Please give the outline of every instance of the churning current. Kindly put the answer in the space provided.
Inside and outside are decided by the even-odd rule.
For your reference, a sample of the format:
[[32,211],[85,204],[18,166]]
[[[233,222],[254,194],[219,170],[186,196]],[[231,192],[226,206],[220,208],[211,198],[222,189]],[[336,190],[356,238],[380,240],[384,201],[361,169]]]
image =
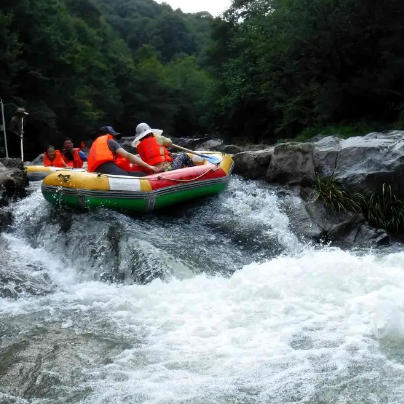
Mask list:
[[349,251],[304,243],[293,231],[276,190],[264,184],[243,180],[235,176],[222,195],[150,215],[132,216],[105,210],[86,212],[55,208],[43,200],[38,185],[33,185],[29,196],[12,207],[15,220],[12,228],[0,236],[0,404],[279,404],[304,403],[317,404],[404,403],[404,250]]

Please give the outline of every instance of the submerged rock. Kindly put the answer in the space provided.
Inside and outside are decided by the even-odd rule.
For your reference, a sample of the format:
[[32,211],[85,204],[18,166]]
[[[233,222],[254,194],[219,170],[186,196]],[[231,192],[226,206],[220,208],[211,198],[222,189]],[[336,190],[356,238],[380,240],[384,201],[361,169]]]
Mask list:
[[58,323],[49,323],[46,318],[40,317],[40,326],[32,324],[32,320],[27,316],[21,315],[16,318],[23,324],[2,324],[1,329],[5,341],[0,345],[0,391],[7,396],[7,403],[12,403],[11,398],[17,398],[16,403],[24,402],[34,402],[71,403],[82,401],[90,392],[89,387],[83,386],[89,378],[87,372],[112,362],[115,357],[125,349],[129,349],[131,345],[122,338],[106,335],[97,328],[99,336],[89,331],[79,329],[82,321]]

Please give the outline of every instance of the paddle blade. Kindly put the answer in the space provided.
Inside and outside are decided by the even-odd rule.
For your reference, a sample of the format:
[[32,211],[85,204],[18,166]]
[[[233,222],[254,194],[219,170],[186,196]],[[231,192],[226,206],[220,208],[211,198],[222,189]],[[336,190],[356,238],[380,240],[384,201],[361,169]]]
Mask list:
[[200,155],[208,161],[213,164],[219,164],[222,160],[221,158],[214,156],[202,155]]

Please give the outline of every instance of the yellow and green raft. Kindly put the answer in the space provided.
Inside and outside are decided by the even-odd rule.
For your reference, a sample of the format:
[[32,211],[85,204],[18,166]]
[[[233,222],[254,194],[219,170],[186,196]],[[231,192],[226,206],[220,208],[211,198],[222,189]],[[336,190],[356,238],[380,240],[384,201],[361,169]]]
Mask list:
[[65,170],[56,171],[48,175],[43,181],[41,190],[46,200],[55,205],[67,205],[82,208],[104,207],[121,210],[128,210],[140,212],[147,212],[196,198],[219,193],[225,189],[234,165],[233,160],[229,155],[213,152],[202,152],[210,156],[215,156],[219,162],[215,165],[197,155],[189,154],[196,166],[142,177],[121,176]]

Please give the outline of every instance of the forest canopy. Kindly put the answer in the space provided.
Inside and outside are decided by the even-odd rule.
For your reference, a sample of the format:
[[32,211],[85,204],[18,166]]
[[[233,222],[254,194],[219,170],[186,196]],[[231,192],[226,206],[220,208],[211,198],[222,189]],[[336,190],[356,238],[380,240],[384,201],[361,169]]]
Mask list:
[[305,131],[314,132],[333,127],[368,128],[401,128],[404,122],[404,3],[398,0],[359,2],[355,0],[234,0],[231,6],[222,16],[214,18],[207,12],[188,14],[151,0],[3,0],[0,5],[0,95],[4,103],[8,120],[16,107],[24,106],[30,113],[27,127],[33,152],[40,152],[48,142],[56,143],[66,136],[81,140],[101,125],[112,124],[127,135],[133,134],[136,124],[145,121],[175,136],[189,136],[211,133],[254,142],[274,142],[281,138],[292,138]]

